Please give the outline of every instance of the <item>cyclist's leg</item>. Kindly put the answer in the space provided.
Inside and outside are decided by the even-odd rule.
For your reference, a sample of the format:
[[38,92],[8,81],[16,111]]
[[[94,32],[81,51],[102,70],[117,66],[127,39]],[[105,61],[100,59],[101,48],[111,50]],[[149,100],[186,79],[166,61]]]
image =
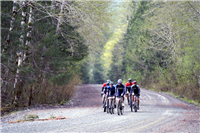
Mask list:
[[139,108],[139,95],[137,98],[138,106],[138,110]]
[[131,96],[132,100],[132,104],[134,104],[134,95]]
[[106,101],[108,101],[108,96],[106,96]]
[[128,104],[129,106],[129,92],[126,93],[126,95]]
[[104,94],[102,98],[102,107],[104,107],[104,102],[106,102],[106,95]]
[[124,94],[122,97],[122,106],[124,106]]
[[103,94],[102,98],[102,102],[104,102],[104,100],[105,94]]
[[116,97],[116,103],[117,109],[119,104],[119,99],[120,98]]
[[116,97],[114,97],[114,106],[116,109]]
[[111,106],[111,99],[109,98],[108,97],[109,101],[109,109]]

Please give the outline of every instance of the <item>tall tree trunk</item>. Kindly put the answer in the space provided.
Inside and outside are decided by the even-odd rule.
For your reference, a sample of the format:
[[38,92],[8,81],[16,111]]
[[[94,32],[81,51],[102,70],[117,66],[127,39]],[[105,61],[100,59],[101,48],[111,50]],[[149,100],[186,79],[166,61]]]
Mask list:
[[26,3],[28,2],[23,1],[22,4],[23,2],[22,13],[21,28],[21,35],[19,39],[20,43],[19,45],[19,49],[16,54],[17,54],[17,64],[18,68],[17,68],[15,80],[14,85],[14,100],[13,104],[17,107],[19,103],[18,99],[20,94],[19,93],[20,90],[22,86],[20,84],[21,80],[20,82],[19,75],[19,68],[22,64],[23,60],[23,54],[24,38],[25,35],[23,34],[26,32],[24,32],[26,20],[26,11],[27,5]]
[[63,14],[64,10],[64,5],[65,1],[63,0],[61,2],[61,7],[59,15],[58,20],[56,31],[56,35],[57,34],[61,33],[61,28],[60,27],[63,21],[62,22],[63,18],[64,12]]
[[[24,65],[28,60],[28,55],[32,54],[31,53],[30,49],[29,49],[31,45],[32,32],[33,28],[34,18],[33,14],[34,2],[30,1],[28,4],[29,8],[29,17],[28,22],[27,33],[26,37],[28,38],[26,38],[25,49],[24,54],[23,61]],[[31,104],[32,98],[32,91],[34,87],[34,83],[33,83],[30,88],[30,91],[28,99],[28,106],[32,105]],[[31,74],[31,77],[33,77],[33,74]],[[32,62],[32,66],[33,68],[33,64]]]
[[29,48],[31,45],[32,32],[33,28],[34,19],[33,15],[33,11],[34,3],[33,2],[29,2],[28,5],[30,7],[29,11],[29,15],[28,24],[27,31],[26,40],[27,38],[25,45],[25,49],[24,53],[23,62],[25,64],[27,59],[29,58],[27,57],[31,52],[29,49]]
[[16,18],[17,13],[16,8],[17,2],[18,1],[14,0],[13,3],[12,15],[10,23],[10,27],[9,32],[6,39],[3,50],[3,52],[6,52],[8,46],[10,41],[10,35],[12,32],[14,27],[14,23]]

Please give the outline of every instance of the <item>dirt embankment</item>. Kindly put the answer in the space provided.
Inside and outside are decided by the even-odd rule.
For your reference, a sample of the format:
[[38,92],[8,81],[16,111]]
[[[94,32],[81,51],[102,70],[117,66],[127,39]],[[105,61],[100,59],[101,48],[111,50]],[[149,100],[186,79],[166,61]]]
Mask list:
[[82,85],[77,87],[76,94],[73,99],[70,103],[70,106],[81,107],[95,107],[103,105],[101,103],[101,102],[100,98],[101,100],[100,94],[101,86],[99,85],[100,86],[94,85]]

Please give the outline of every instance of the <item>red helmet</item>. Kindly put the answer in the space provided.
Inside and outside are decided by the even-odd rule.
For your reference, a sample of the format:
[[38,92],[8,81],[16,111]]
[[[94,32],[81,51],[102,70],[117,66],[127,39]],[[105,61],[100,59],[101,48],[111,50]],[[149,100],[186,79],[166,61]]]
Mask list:
[[137,84],[137,81],[133,81],[133,84]]

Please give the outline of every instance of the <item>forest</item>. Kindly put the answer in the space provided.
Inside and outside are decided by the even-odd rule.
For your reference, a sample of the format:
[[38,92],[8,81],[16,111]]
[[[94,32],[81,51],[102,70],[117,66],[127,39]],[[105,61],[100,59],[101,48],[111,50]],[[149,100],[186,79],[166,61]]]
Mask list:
[[71,99],[76,89],[76,86],[80,84],[102,84],[108,79],[116,83],[119,78],[123,79],[123,83],[126,83],[129,78],[136,80],[141,87],[152,90],[167,92],[180,98],[187,99],[199,105],[200,103],[200,42],[199,38],[200,34],[200,2],[196,1],[163,2],[159,1],[128,1],[124,2],[120,1],[54,1],[17,1],[1,1],[1,107],[1,111],[4,112],[44,104],[65,104]]

